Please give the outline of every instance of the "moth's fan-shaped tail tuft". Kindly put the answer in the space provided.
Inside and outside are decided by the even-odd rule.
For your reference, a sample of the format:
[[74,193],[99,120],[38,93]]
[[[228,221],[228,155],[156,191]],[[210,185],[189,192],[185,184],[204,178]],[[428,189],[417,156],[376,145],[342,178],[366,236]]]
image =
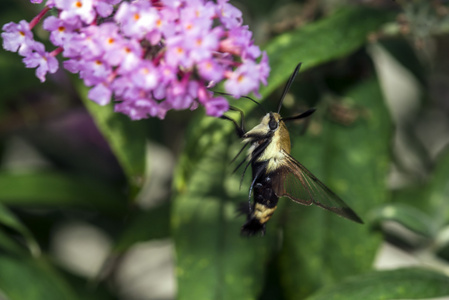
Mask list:
[[262,237],[263,236],[265,235],[265,224],[260,223],[260,221],[252,216],[242,227],[241,230],[241,234],[242,236],[246,236],[248,237],[256,235],[260,233]]

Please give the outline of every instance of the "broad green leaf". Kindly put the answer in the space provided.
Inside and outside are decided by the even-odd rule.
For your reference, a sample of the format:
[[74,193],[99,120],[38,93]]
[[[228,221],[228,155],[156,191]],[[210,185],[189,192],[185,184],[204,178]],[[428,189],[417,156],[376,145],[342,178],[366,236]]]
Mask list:
[[[447,223],[449,219],[449,205],[447,199],[449,195],[449,172],[447,167],[446,167],[449,162],[449,151],[446,149],[438,159],[435,164],[435,169],[428,182],[415,184],[414,186],[400,189],[394,192],[394,202],[400,205],[412,206],[423,212],[412,213],[414,215],[421,214],[420,221],[416,220],[416,221],[409,220],[409,225],[405,225],[413,230],[418,230],[417,226],[429,234],[435,234],[435,232]],[[424,215],[432,216],[432,220],[426,221]],[[428,230],[423,228],[428,226]],[[406,214],[410,214],[411,212],[406,212]]]
[[443,297],[449,295],[449,277],[437,272],[425,269],[411,268],[407,268],[389,271],[381,271],[360,275],[344,281],[335,285],[322,289],[306,300],[358,300],[362,299],[367,300],[410,299],[417,299]]
[[[263,238],[243,239],[239,237],[239,229],[244,221],[244,217],[236,218],[235,210],[238,202],[246,201],[248,183],[244,183],[241,191],[238,190],[239,182],[239,174],[231,175],[232,168],[228,164],[237,149],[228,145],[236,140],[232,125],[228,122],[207,117],[203,117],[193,124],[188,135],[186,147],[180,159],[175,177],[175,186],[177,194],[173,200],[172,225],[176,249],[178,267],[177,271],[179,299],[255,299],[262,290],[265,270],[271,251],[278,246],[275,221],[268,226],[267,235]],[[280,36],[266,47],[272,69],[268,87],[261,90],[262,96],[266,96],[285,81],[299,61],[304,62],[303,70],[348,54],[362,46],[370,32],[380,27],[389,18],[381,13],[363,8],[348,8],[321,21],[307,25],[299,30]],[[359,253],[366,261],[356,270],[364,270],[371,262],[372,254],[369,250],[367,254]],[[367,241],[367,245],[359,247],[360,251],[373,248],[378,244],[378,239]],[[302,240],[304,246],[315,241],[315,237],[306,234]],[[248,101],[238,106],[247,112],[254,105]],[[383,170],[387,165],[382,156],[379,165],[380,175],[384,176]],[[385,194],[382,189],[370,196],[370,199]],[[357,229],[364,234],[362,241],[367,233],[367,229]],[[296,272],[303,267],[295,264]],[[379,186],[377,181],[370,192]],[[274,219],[283,217],[280,212]],[[348,258],[354,253],[350,252],[344,258]],[[372,90],[379,95],[377,87]],[[374,96],[368,95],[368,99],[373,100]],[[311,222],[307,227],[308,229],[315,223]],[[305,267],[302,275],[310,268]],[[293,272],[292,268],[288,271],[289,275]]]
[[185,196],[178,198],[173,213],[177,215],[174,226],[174,236],[176,243],[176,255],[177,267],[176,272],[178,280],[178,299],[256,299],[263,289],[264,271],[270,250],[269,243],[275,245],[274,232],[269,230],[270,236],[263,238],[245,239],[239,235],[239,230],[244,221],[244,218],[236,218],[235,206],[217,197],[202,198],[191,194],[186,194]]
[[78,92],[85,105],[94,119],[95,122],[112,149],[127,176],[131,188],[130,193],[130,199],[134,199],[143,182],[143,178],[145,169],[145,145],[146,141],[145,128],[140,122],[130,120],[129,117],[120,113],[114,112],[113,103],[103,106],[101,106],[87,98],[88,90],[80,81],[77,81]]
[[[246,239],[239,235],[240,227],[244,221],[244,217],[237,218],[235,202],[244,201],[247,196],[247,191],[238,191],[238,180],[232,179],[226,185],[227,177],[231,172],[228,167],[228,143],[217,142],[209,151],[204,152],[195,170],[189,178],[189,183],[185,192],[177,196],[173,204],[172,219],[173,238],[175,240],[179,299],[255,299],[261,291],[265,264],[269,254],[270,244],[275,245],[276,235],[272,231],[265,239],[260,238]],[[205,135],[202,139],[211,139],[214,135]]]
[[393,15],[361,6],[350,6],[341,9],[329,17],[317,22],[307,25],[289,33],[283,34],[272,40],[265,48],[268,54],[271,70],[269,81],[269,85],[261,90],[262,95],[267,95],[284,82],[290,75],[297,63],[303,62],[301,69],[303,71],[323,63],[346,55],[353,52],[366,43],[368,35],[372,32],[377,30],[389,20],[393,19]]
[[434,172],[431,180],[429,184],[428,193],[427,197],[425,198],[429,205],[431,213],[434,218],[434,222],[439,228],[449,221],[449,203],[447,200],[449,196],[449,170],[447,167],[449,163],[449,151],[446,150],[436,163],[436,168]]
[[[386,178],[389,166],[390,121],[377,81],[371,79],[356,86],[346,94],[345,100],[359,107],[360,114],[352,124],[346,126],[324,119],[319,127],[314,130],[312,123],[306,136],[293,138],[292,156],[304,165],[339,196],[365,220],[369,211],[387,200]],[[363,272],[371,268],[373,259],[380,242],[380,237],[372,234],[369,225],[358,224],[316,207],[305,207],[285,199],[285,214],[283,222],[285,228],[284,243],[280,258],[282,282],[286,290],[288,299],[300,299],[322,286],[338,281],[349,275]]]
[[27,258],[19,258],[12,256],[0,256],[0,292],[6,296],[8,300],[39,300],[43,299],[50,300],[58,300],[62,299],[73,300],[78,299],[74,292],[57,272],[45,262],[42,260]]
[[369,217],[371,221],[374,225],[387,220],[394,221],[404,226],[414,232],[428,238],[433,238],[437,231],[437,229],[431,217],[419,210],[411,206],[405,204],[397,203],[392,203],[387,205],[386,205],[372,211]]
[[428,182],[417,182],[411,186],[403,187],[396,189],[392,191],[392,202],[394,203],[407,205],[411,206],[428,214],[431,214],[432,212],[429,201],[422,201],[428,198]]
[[203,116],[193,122],[192,123],[187,133],[187,142],[183,153],[180,158],[175,171],[174,184],[176,191],[183,193],[185,192],[189,183],[192,173],[197,172],[200,166],[200,162],[206,154],[210,153],[213,146],[223,142],[231,133],[233,128],[231,124],[222,120],[205,116]]
[[[0,224],[16,231],[17,233],[21,234],[25,241],[30,252],[34,255],[38,255],[40,252],[39,246],[30,232],[16,217],[14,214],[12,214],[0,201]],[[0,242],[0,246],[2,244],[8,245],[8,247],[13,246],[8,243],[7,236],[0,232],[1,238],[0,238],[4,243]]]
[[55,172],[36,172],[22,173],[0,172],[0,203],[18,206],[22,205],[33,206],[55,206],[60,207],[65,206],[86,208],[95,211],[101,211],[105,213],[121,213],[125,206],[125,202],[126,198],[123,192],[101,182],[84,177]]

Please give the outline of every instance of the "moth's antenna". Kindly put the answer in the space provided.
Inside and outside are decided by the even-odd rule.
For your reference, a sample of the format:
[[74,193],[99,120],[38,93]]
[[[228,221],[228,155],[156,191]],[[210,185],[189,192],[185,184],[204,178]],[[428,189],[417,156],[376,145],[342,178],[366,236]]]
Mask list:
[[302,62],[300,62],[296,67],[289,79],[284,88],[283,93],[280,99],[278,107],[277,113],[279,113],[282,106],[282,105],[284,98],[289,90],[291,85],[297,74],[302,64]]
[[240,125],[233,119],[225,115],[223,115],[219,118],[231,121],[234,124],[236,131],[237,134],[241,139],[246,132],[246,131],[244,127],[244,118],[243,111],[240,110],[240,109],[230,106],[230,108],[229,109],[233,111],[238,111],[240,114],[241,119],[240,124]]
[[[250,100],[258,105],[259,109],[261,109],[263,113],[264,114],[268,113],[266,111],[260,103],[248,96],[242,96],[240,97],[248,99]],[[231,94],[229,94],[227,93],[214,91],[214,93],[222,95],[230,96],[234,96]]]
[[280,119],[285,122],[288,121],[300,119],[305,118],[309,116],[314,113],[316,109],[314,108],[312,108],[304,112],[299,115],[294,116],[285,118]]

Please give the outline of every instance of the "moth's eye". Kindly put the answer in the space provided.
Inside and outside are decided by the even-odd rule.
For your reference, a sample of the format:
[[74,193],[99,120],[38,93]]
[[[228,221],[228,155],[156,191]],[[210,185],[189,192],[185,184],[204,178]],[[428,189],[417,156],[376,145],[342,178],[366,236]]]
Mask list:
[[278,127],[278,123],[275,119],[271,118],[273,119],[270,119],[269,124],[268,123],[270,130],[274,130]]

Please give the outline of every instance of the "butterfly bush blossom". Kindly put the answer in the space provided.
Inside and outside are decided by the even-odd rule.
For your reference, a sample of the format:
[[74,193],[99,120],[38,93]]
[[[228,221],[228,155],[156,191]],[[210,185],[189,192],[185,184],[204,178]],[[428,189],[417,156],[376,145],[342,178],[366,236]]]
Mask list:
[[[253,44],[252,35],[247,26],[242,26],[242,13],[226,0],[209,1],[201,0],[141,0],[133,1],[111,0],[46,0],[44,9],[30,22],[23,20],[18,23],[13,22],[3,25],[3,49],[20,53],[27,68],[36,68],[36,75],[43,83],[47,73],[54,73],[59,69],[58,54],[63,57],[63,68],[78,75],[90,89],[87,97],[102,106],[115,100],[115,111],[127,114],[134,120],[155,116],[163,118],[168,110],[196,109],[200,103],[204,106],[208,115],[219,116],[229,109],[229,104],[223,96],[214,95],[209,89],[223,80],[225,91],[237,98],[252,92],[257,93],[260,83],[266,84],[269,71],[267,54]],[[48,53],[43,44],[34,40],[32,30],[41,20],[43,28],[49,32],[49,40],[56,47]],[[31,0],[32,3],[42,3],[42,0]]]

